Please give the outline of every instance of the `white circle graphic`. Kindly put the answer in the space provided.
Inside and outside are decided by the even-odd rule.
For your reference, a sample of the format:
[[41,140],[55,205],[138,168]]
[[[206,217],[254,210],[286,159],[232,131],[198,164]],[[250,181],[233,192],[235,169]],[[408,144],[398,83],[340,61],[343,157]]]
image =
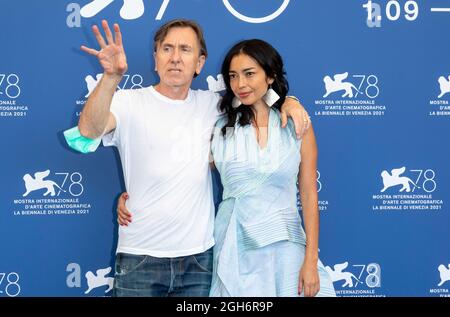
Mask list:
[[240,13],[232,7],[232,6],[229,2],[229,0],[223,0],[223,2],[228,11],[232,14],[237,18],[243,21],[250,23],[264,23],[272,20],[279,16],[286,8],[289,3],[290,0],[284,0],[280,7],[274,12],[271,14],[264,17],[256,18],[246,16]]

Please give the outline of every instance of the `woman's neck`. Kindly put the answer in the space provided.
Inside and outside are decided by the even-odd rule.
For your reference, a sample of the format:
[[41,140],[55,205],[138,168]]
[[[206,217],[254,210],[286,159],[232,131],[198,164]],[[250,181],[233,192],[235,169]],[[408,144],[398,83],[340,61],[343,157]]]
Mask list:
[[264,101],[260,100],[252,106],[252,109],[255,115],[255,125],[259,127],[266,126],[267,126],[270,108]]

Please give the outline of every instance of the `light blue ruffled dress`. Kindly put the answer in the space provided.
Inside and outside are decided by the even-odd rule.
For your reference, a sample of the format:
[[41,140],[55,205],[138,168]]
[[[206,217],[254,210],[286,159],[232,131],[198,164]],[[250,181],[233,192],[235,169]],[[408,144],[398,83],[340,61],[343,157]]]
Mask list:
[[[219,207],[215,222],[215,238],[213,276],[210,296],[299,296],[297,291],[299,272],[305,253],[306,237],[297,208],[297,178],[299,170],[301,141],[296,139],[295,130],[290,120],[288,128],[281,128],[279,111],[273,108],[269,112],[268,142],[266,147],[261,149],[256,138],[256,133],[252,125],[240,126],[237,122],[233,133],[224,138],[220,132],[225,123],[225,117],[217,122],[211,148],[215,164],[220,174],[223,187],[223,200]],[[335,296],[333,284],[322,263],[319,260],[320,293],[316,296]]]

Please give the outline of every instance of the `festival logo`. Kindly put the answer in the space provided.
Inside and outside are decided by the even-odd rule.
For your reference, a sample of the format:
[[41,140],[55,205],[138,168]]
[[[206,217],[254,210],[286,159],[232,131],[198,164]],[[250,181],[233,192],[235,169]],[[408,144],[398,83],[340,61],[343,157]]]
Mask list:
[[313,112],[317,116],[348,117],[357,117],[364,116],[375,117],[384,116],[386,111],[386,106],[378,104],[377,99],[380,94],[379,80],[378,76],[371,74],[356,74],[350,76],[349,72],[343,72],[332,75],[326,74],[322,79],[324,86],[324,93],[321,99],[316,99],[314,102],[318,109]]
[[85,188],[82,174],[79,172],[73,172],[61,171],[52,173],[50,169],[46,169],[31,173],[27,173],[22,177],[24,189],[20,196],[14,199],[12,208],[14,216],[45,216],[68,215],[88,215],[91,211],[91,204],[83,200],[83,195]]
[[450,116],[450,111],[449,96],[450,90],[450,76],[440,76],[437,80],[436,91],[437,89],[437,99],[432,99],[429,101],[430,109],[428,113],[429,116],[439,117],[446,116]]
[[337,296],[351,297],[355,296],[360,297],[383,297],[387,295],[380,293],[381,283],[382,278],[381,271],[381,266],[377,263],[373,263],[363,264],[359,263],[350,265],[349,261],[343,261],[345,262],[335,264],[332,267],[328,266],[325,267],[331,278],[335,288]]
[[373,200],[372,210],[376,211],[439,211],[443,209],[444,201],[436,197],[435,191],[438,189],[438,181],[435,169],[409,169],[405,166],[394,168],[390,170],[383,170],[379,173],[382,184],[379,188],[378,193],[372,195],[372,202]]
[[19,75],[14,73],[5,74],[0,73],[0,120],[11,119],[16,119],[25,118],[28,114],[29,107],[21,103],[19,98],[22,92],[21,88],[20,79]]
[[[69,28],[77,27],[81,27],[81,17],[86,18],[91,18],[96,16],[112,4],[116,0],[91,0],[90,2],[81,7],[78,3],[71,2],[67,5],[66,10],[69,14],[66,19],[66,23]],[[242,13],[242,2],[234,1],[234,4],[231,4],[230,0],[222,0],[223,4],[228,12],[241,21],[249,23],[265,23],[274,20],[284,12],[289,4],[290,0],[282,0],[280,4],[272,5],[270,9],[270,13],[266,15],[258,17],[252,17]],[[122,0],[122,4],[119,11],[120,17],[125,20],[134,20],[142,17],[145,11],[145,4],[143,0]],[[163,17],[171,0],[163,0],[159,9],[155,17],[155,20],[161,20]],[[251,3],[247,0],[245,3],[247,7],[251,8],[255,5],[261,6],[260,0],[255,0]],[[274,2],[270,0],[271,4]]]
[[218,79],[216,79],[211,75],[209,75],[206,79],[208,86],[208,90],[215,92],[218,92],[226,90],[226,88],[222,74],[219,74],[215,77]]
[[439,273],[439,278],[437,283],[437,287],[431,288],[430,287],[429,294],[432,296],[446,297],[450,297],[450,292],[448,288],[450,279],[450,263],[446,264],[441,264],[438,266],[436,271]]

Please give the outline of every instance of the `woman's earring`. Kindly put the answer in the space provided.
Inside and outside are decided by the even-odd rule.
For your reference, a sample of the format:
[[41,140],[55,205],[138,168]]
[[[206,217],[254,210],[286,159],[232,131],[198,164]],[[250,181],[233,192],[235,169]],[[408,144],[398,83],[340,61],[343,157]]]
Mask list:
[[262,98],[269,107],[273,106],[280,98],[280,97],[271,87],[271,85],[269,85],[269,88],[266,93]]
[[238,99],[240,98],[234,97],[232,101],[232,106],[235,110],[237,108],[242,104],[240,100]]

